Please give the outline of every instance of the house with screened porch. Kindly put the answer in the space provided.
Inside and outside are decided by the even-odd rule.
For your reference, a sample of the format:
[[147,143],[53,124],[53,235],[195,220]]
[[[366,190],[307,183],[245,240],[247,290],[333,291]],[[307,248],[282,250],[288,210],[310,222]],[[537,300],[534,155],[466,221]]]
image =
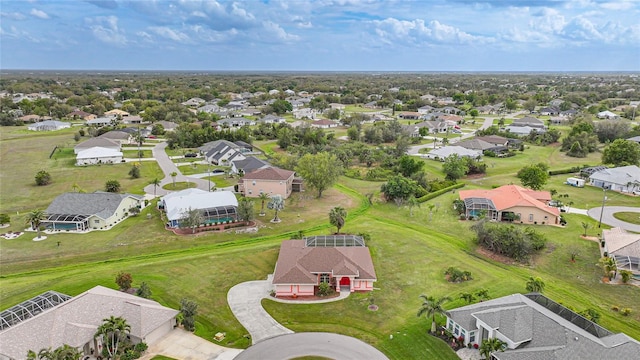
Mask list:
[[313,296],[322,282],[327,283],[338,291],[372,291],[376,276],[375,271],[370,253],[362,237],[353,235],[329,235],[327,236],[312,236],[306,237],[301,240],[287,240],[282,242],[272,281],[275,288],[276,296]]
[[179,228],[181,220],[185,218],[190,210],[199,210],[202,214],[203,225],[208,225],[220,223],[227,223],[237,221],[237,211],[238,203],[237,199],[233,193],[229,191],[221,191],[209,192],[195,188],[192,188],[168,194],[161,198],[158,204],[158,208],[165,211],[167,219],[167,227],[172,228]]

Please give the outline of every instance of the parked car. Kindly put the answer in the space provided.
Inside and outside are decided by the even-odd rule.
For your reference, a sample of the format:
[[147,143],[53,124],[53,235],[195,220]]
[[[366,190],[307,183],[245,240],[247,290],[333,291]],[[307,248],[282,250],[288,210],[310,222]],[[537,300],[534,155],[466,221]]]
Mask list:
[[194,158],[198,156],[197,153],[186,153],[185,156],[187,158]]

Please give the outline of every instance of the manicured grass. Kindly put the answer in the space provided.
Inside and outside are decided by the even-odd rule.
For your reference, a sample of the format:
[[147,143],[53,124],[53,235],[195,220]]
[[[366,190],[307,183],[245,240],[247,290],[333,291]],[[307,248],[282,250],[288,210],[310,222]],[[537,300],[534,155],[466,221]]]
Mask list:
[[[138,150],[124,150],[123,153],[123,157],[128,158],[139,158],[139,154]],[[142,152],[142,158],[151,158],[153,157],[152,152],[151,150],[141,150]]]
[[206,180],[210,179],[213,185],[211,185],[217,188],[223,188],[233,186],[237,184],[238,182],[236,178],[226,178],[225,176],[221,175],[219,176],[214,176],[202,178],[204,180]]
[[630,223],[640,225],[640,214],[636,212],[617,212],[619,213],[614,213],[613,215],[616,219]]
[[163,186],[162,188],[166,190],[173,190],[177,191],[186,189],[191,188],[195,188],[196,184],[192,182],[177,182],[173,183],[173,182]]
[[165,151],[169,157],[178,156],[183,156],[187,153],[193,153],[193,152],[197,153],[199,151],[196,149],[192,149],[188,148],[184,149],[183,148],[173,149],[166,148]]
[[267,157],[270,157],[274,155],[278,152],[282,152],[277,143],[278,142],[274,140],[270,140],[268,141],[255,141],[253,144],[256,148],[263,152]]
[[219,166],[200,164],[193,164],[189,165],[184,165],[177,167],[183,175],[188,175],[206,173],[210,171],[212,172],[216,169],[220,169],[226,171],[227,171],[231,168],[227,166]]

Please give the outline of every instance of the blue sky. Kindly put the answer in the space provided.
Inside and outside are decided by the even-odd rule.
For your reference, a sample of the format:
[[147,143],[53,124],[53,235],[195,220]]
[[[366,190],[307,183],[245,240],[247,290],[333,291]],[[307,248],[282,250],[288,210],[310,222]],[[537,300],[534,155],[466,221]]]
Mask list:
[[3,0],[0,4],[0,69],[203,70],[344,71],[640,71],[640,0],[424,0],[420,1],[328,0],[164,1],[89,0],[85,1],[27,0]]

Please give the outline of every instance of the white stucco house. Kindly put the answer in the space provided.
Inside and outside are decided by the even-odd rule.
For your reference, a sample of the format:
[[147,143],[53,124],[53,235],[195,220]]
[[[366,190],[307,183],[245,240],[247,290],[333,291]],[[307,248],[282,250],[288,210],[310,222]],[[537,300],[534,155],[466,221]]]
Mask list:
[[112,164],[121,163],[123,160],[123,154],[121,151],[115,150],[111,148],[97,147],[93,147],[81,151],[77,153],[76,158],[76,165],[81,166],[101,164]]
[[71,127],[71,123],[54,120],[46,120],[44,121],[35,123],[28,126],[28,130],[35,131],[55,131]]

